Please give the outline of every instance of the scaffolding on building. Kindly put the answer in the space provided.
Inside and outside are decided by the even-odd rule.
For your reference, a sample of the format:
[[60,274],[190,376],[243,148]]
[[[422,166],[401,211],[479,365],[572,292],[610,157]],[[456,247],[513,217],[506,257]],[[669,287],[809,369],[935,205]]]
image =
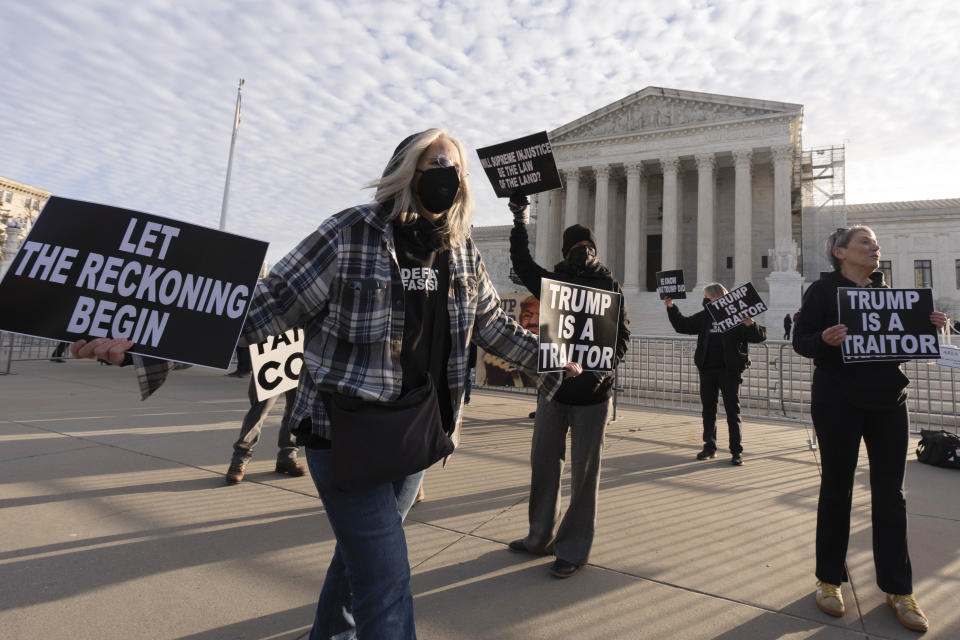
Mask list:
[[837,228],[846,226],[845,177],[845,146],[831,146],[801,151],[799,162],[795,164],[799,173],[801,196],[802,271],[807,281],[819,278],[819,272],[829,270],[829,265],[822,249],[826,237]]

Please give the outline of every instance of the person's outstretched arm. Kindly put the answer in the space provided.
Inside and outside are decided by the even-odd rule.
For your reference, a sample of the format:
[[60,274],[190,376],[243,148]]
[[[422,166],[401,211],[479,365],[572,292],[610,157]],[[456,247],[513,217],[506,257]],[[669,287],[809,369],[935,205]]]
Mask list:
[[541,278],[551,278],[553,274],[536,263],[529,251],[529,240],[527,228],[528,216],[528,205],[525,195],[518,198],[514,196],[510,201],[509,206],[514,215],[514,226],[511,231],[510,238],[510,256],[513,269],[528,290],[539,299]]

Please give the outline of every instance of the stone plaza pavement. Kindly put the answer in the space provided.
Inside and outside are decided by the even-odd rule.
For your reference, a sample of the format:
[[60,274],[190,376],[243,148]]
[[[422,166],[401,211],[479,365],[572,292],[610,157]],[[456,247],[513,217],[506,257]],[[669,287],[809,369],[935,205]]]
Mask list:
[[[726,454],[706,463],[693,460],[701,441],[698,415],[623,408],[607,434],[600,498],[599,530],[589,566],[568,581],[549,576],[550,559],[509,553],[506,542],[525,534],[533,398],[479,391],[465,413],[463,445],[446,466],[426,473],[426,501],[414,507],[406,526],[419,638],[507,639],[604,638],[912,638],[921,635],[901,628],[874,581],[865,456],[858,474],[848,561],[853,583],[844,587],[849,613],[840,620],[821,614],[814,605],[813,548],[819,465],[804,425],[747,419],[744,467],[732,467]],[[280,407],[275,407],[245,482],[225,487],[224,476],[246,403],[246,382],[197,368],[175,372],[155,397],[140,403],[132,370],[71,361],[15,363],[14,374],[0,378],[0,638],[305,638],[334,540],[309,477],[291,478],[272,473]],[[960,473],[919,465],[911,453],[907,471],[908,503],[916,592],[933,625],[926,638],[960,638]]]

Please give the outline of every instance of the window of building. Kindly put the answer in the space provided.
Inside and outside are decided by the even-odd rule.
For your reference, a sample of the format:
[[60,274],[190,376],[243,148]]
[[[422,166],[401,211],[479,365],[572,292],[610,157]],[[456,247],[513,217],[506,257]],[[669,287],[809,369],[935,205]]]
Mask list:
[[893,287],[892,280],[892,261],[888,260],[880,260],[878,269],[883,275],[884,281],[888,286]]
[[25,197],[25,207],[28,211],[31,208],[32,200],[30,197]]
[[727,257],[726,258],[726,268],[728,269],[732,269],[733,267],[733,257],[729,256]]
[[914,260],[915,287],[920,288],[933,288],[932,275],[932,260]]
[[12,192],[6,192],[5,199],[6,203],[11,203],[12,201]]
[[39,211],[40,209],[40,203],[39,198],[34,198],[32,207],[34,211]]
[[761,267],[764,268],[768,268],[768,256],[764,255],[765,256],[761,256]]

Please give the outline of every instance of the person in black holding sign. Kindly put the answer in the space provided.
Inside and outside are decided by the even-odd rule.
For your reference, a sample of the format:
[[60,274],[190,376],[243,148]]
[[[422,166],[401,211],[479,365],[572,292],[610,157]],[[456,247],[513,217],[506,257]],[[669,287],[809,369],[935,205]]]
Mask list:
[[[903,625],[914,630],[926,630],[929,624],[912,593],[912,570],[907,547],[907,522],[903,485],[908,442],[909,419],[906,404],[908,379],[901,370],[901,361],[843,363],[841,346],[847,335],[847,325],[838,324],[837,287],[885,287],[879,267],[880,248],[871,228],[858,225],[835,230],[827,240],[827,256],[835,270],[809,286],[794,326],[793,347],[798,354],[815,360],[811,398],[811,414],[819,445],[821,461],[821,481],[817,514],[816,551],[816,605],[825,613],[841,617],[845,611],[840,585],[848,579],[845,562],[848,543],[853,486],[861,439],[865,442],[870,466],[874,558],[877,582]],[[929,320],[940,328],[946,323],[946,315],[933,311]]]
[[[718,393],[722,393],[727,422],[732,465],[743,465],[739,391],[743,371],[750,366],[748,343],[760,343],[766,340],[766,329],[749,318],[725,333],[720,330],[706,309],[688,317],[683,316],[671,298],[665,298],[669,322],[678,333],[698,335],[694,358],[699,374],[703,424],[703,449],[695,456],[699,460],[713,459],[716,453]],[[712,283],[703,288],[703,306],[729,293],[721,283]]]
[[[529,531],[527,537],[510,542],[509,547],[513,551],[556,556],[550,572],[557,578],[567,578],[577,572],[588,560],[596,527],[596,516],[601,456],[605,428],[611,414],[614,373],[586,372],[580,376],[565,381],[554,399],[538,397],[531,451],[531,486],[529,502]],[[620,293],[620,284],[597,257],[595,237],[591,230],[578,224],[568,227],[563,234],[562,251],[564,258],[551,273],[536,263],[529,252],[527,228],[527,197],[512,196],[509,204],[515,222],[510,239],[510,252],[513,269],[531,293],[539,299],[542,277]],[[569,506],[555,534],[554,530],[560,515],[560,480],[566,454],[565,443],[568,429],[571,434],[572,485]],[[630,330],[625,307],[621,304],[614,367],[623,359],[629,345]]]
[[[374,186],[376,202],[353,207],[330,216],[258,282],[242,332],[242,344],[254,344],[293,327],[304,327],[304,364],[292,416],[305,440],[308,466],[337,542],[318,602],[311,639],[357,636],[409,640],[416,637],[406,542],[402,522],[416,497],[423,469],[368,487],[337,485],[337,474],[375,472],[356,461],[369,450],[381,450],[388,435],[359,444],[354,436],[363,425],[330,417],[344,406],[336,401],[364,399],[379,406],[370,420],[389,421],[406,433],[445,431],[454,445],[459,441],[469,343],[535,370],[539,341],[505,314],[470,232],[473,202],[466,176],[466,157],[461,143],[440,129],[429,129],[403,139]],[[74,357],[107,357],[115,364],[123,363],[131,341],[102,339],[72,344]],[[169,365],[141,360],[137,365],[142,388],[152,391],[166,378]],[[396,424],[400,403],[411,398],[427,418]],[[543,396],[552,398],[563,380],[559,374],[539,376]],[[572,362],[564,374],[576,377],[581,368]]]

